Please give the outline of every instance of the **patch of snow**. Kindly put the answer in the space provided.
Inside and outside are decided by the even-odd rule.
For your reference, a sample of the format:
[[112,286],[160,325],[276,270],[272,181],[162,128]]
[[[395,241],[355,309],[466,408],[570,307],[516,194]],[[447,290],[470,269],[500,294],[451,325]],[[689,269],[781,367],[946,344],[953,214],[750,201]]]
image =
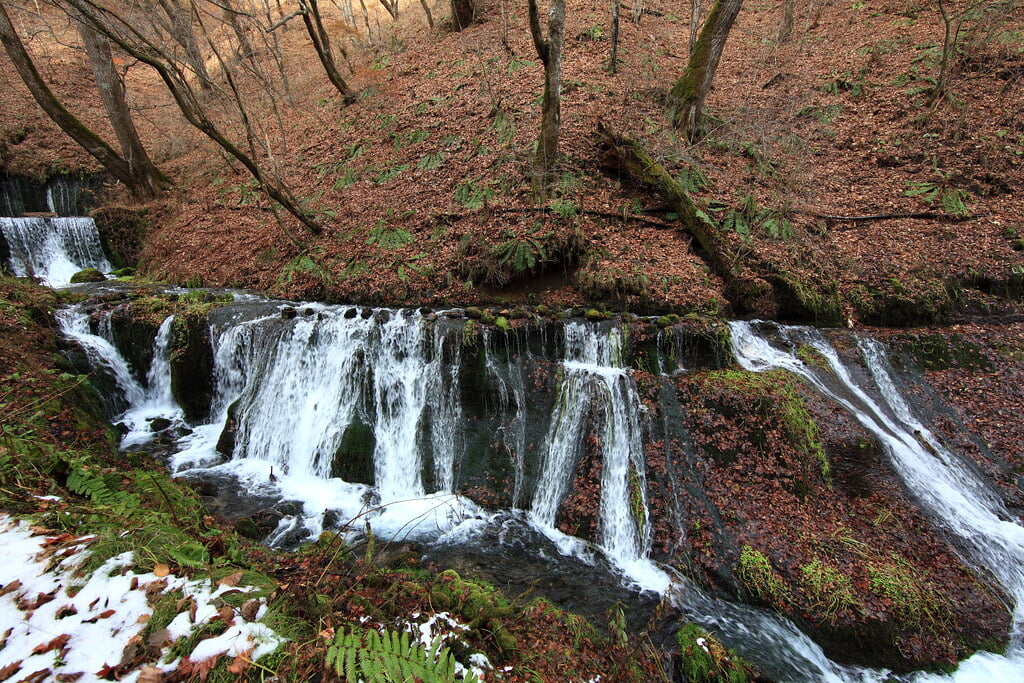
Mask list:
[[[87,543],[75,537],[76,544],[59,546],[44,535],[35,535],[29,525],[0,514],[0,555],[6,559],[0,566],[0,622],[7,634],[0,652],[0,669],[18,663],[18,677],[49,671],[48,679],[61,674],[84,674],[85,678],[95,678],[105,667],[118,665],[130,640],[140,635],[152,613],[148,592],[154,595],[177,589],[196,602],[196,617],[193,622],[187,610],[176,617],[168,628],[174,639],[188,635],[194,627],[219,615],[213,603],[228,590],[251,592],[252,587],[213,586],[210,580],[194,581],[171,574],[161,578],[150,572],[139,574],[129,570],[133,556],[128,552],[111,558],[84,580],[75,576],[87,556]],[[251,660],[273,651],[283,640],[262,623],[244,622],[236,616],[222,635],[202,641],[192,654],[192,662],[223,654],[233,656],[251,650]],[[139,671],[130,671],[119,680],[135,681]],[[256,613],[259,618],[265,611],[265,607]]]

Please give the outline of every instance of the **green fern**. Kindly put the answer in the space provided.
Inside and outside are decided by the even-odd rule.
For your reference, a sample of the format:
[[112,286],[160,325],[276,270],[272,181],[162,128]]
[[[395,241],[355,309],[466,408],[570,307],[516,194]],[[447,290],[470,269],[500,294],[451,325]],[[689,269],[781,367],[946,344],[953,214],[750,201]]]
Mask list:
[[[440,637],[434,639],[429,648],[418,642],[411,642],[410,633],[386,630],[383,635],[371,629],[348,633],[342,628],[337,631],[333,644],[328,649],[326,661],[344,680],[372,683],[393,683],[399,681],[421,681],[425,683],[448,683],[456,681],[456,661],[447,647],[442,647],[442,641]],[[464,681],[471,683],[478,680],[474,674],[467,674]]]

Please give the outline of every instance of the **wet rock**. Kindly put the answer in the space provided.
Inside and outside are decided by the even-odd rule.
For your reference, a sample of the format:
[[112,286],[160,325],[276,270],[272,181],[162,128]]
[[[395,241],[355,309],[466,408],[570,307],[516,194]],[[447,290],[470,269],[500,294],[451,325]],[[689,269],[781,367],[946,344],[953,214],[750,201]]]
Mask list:
[[106,281],[106,276],[101,272],[94,268],[87,268],[77,272],[71,276],[70,281],[73,284],[99,282]]
[[296,318],[297,313],[296,309],[290,306],[287,306],[281,309],[281,315],[282,319],[289,320]]
[[238,534],[246,538],[257,541],[265,537],[266,533],[263,532],[251,518],[243,517],[235,522],[234,529]]
[[214,358],[206,315],[197,311],[189,310],[175,316],[172,325],[172,334],[170,348],[171,391],[174,398],[182,409],[186,420],[191,423],[200,423],[208,416],[214,391]]
[[374,476],[373,454],[375,449],[376,441],[372,427],[356,419],[349,425],[343,434],[338,448],[332,460],[331,475],[352,483],[372,484]]
[[355,308],[346,309],[343,315],[345,319],[354,319],[357,315],[359,311]]
[[159,432],[163,431],[167,429],[171,426],[171,421],[168,419],[159,417],[150,421],[150,430],[153,432]]

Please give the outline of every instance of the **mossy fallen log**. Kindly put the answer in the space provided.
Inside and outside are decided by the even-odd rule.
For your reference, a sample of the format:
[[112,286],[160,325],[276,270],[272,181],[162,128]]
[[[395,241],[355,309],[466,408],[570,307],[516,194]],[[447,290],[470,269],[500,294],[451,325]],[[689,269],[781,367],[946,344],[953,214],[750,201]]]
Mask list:
[[841,304],[834,282],[809,284],[804,282],[794,273],[774,264],[754,269],[731,249],[712,220],[694,201],[680,184],[653,157],[639,141],[613,132],[599,123],[599,132],[619,165],[634,181],[655,191],[679,217],[681,229],[691,235],[699,246],[702,256],[709,267],[725,281],[728,298],[737,312],[763,314],[769,311],[786,319],[826,326],[836,326],[842,323]]

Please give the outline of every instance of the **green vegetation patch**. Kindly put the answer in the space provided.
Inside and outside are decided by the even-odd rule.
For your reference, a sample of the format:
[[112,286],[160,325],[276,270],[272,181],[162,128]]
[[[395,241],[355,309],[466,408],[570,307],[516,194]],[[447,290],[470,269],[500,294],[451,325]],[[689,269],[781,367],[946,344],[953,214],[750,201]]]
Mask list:
[[680,626],[675,635],[675,639],[680,651],[678,670],[683,675],[681,679],[693,683],[744,683],[752,678],[753,671],[749,664],[733,651],[725,648],[713,635],[695,624],[689,623]]
[[775,569],[766,555],[750,546],[746,545],[741,548],[741,554],[735,572],[737,577],[748,592],[759,599],[778,607],[784,606],[789,600],[791,596],[789,588]]

